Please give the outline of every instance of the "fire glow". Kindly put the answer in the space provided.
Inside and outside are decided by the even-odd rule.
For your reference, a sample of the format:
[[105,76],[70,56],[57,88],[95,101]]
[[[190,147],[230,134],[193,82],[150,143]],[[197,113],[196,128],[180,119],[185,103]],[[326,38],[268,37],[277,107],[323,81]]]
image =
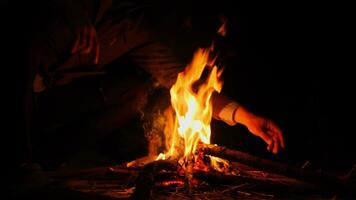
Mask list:
[[[161,153],[157,158],[157,160],[173,159],[182,157],[189,160],[196,152],[198,143],[210,144],[210,139],[211,133],[210,124],[212,117],[212,94],[215,92],[220,92],[222,88],[223,82],[221,79],[222,70],[215,66],[214,63],[215,59],[211,59],[211,53],[210,49],[198,49],[195,54],[191,63],[186,67],[184,71],[178,74],[177,81],[170,89],[171,103],[175,114],[170,114],[168,120],[169,121],[168,126],[165,131],[167,145],[169,149],[165,154]],[[196,88],[196,83],[199,82],[203,73],[207,69],[209,73],[205,81]],[[213,158],[211,163],[214,163]]]

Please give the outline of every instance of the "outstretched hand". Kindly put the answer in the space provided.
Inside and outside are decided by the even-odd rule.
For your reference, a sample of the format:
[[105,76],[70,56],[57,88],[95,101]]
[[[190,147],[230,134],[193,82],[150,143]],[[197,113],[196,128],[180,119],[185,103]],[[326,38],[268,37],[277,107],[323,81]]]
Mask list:
[[90,24],[80,27],[79,26],[75,32],[75,41],[73,46],[72,51],[73,54],[78,53],[83,54],[87,54],[94,51],[94,64],[98,64],[99,56],[99,44],[97,36],[95,27]]
[[272,121],[268,119],[256,115],[250,112],[246,109],[242,107],[239,107],[235,114],[234,118],[236,122],[240,123],[246,126],[251,133],[263,139],[268,145],[267,149],[275,154],[276,154],[283,148],[285,148],[285,145],[283,136],[282,132],[278,126]]

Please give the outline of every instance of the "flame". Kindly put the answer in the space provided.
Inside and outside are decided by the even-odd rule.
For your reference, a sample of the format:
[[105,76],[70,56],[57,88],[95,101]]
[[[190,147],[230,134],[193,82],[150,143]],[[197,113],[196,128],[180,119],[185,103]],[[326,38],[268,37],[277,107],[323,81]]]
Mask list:
[[[168,126],[165,131],[168,149],[168,151],[164,154],[161,153],[157,158],[157,160],[163,159],[184,157],[187,158],[194,154],[197,148],[199,142],[210,144],[210,137],[211,133],[210,124],[212,117],[212,103],[211,99],[213,92],[220,92],[222,88],[223,83],[221,79],[222,70],[218,70],[217,66],[210,67],[215,62],[210,60],[211,54],[209,49],[198,49],[194,55],[192,62],[187,66],[183,72],[179,73],[176,82],[170,89],[171,103],[174,113],[170,114]],[[198,89],[196,86],[199,82],[203,73],[206,68],[210,71],[204,83],[198,85]]]

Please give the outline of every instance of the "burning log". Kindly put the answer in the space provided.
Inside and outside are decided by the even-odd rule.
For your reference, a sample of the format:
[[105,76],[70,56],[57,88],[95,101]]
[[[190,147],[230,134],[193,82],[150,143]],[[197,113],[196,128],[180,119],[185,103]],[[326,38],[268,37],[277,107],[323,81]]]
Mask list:
[[163,187],[172,186],[170,185],[178,186],[185,182],[178,178],[177,173],[177,161],[159,160],[160,161],[155,161],[148,164],[143,168],[136,181],[136,187],[135,191],[132,196],[133,199],[148,199],[151,195],[152,190],[154,186]]
[[352,187],[348,180],[319,171],[305,170],[307,169],[300,168],[282,163],[269,160],[257,157],[249,154],[219,146],[213,145],[204,145],[201,149],[205,154],[214,156],[229,160],[230,161],[236,161],[254,168],[260,169],[268,172],[282,175],[307,182],[315,184],[320,187],[325,188],[331,189],[335,191],[345,192],[349,193],[354,192],[355,187]]

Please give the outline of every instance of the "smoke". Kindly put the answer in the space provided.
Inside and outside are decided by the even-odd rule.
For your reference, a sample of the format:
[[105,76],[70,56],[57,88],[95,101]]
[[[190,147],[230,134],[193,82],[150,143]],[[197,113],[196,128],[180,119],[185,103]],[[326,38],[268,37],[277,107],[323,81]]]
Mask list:
[[149,156],[156,156],[159,152],[163,152],[167,148],[165,142],[166,140],[164,132],[169,123],[168,122],[168,118],[169,110],[171,110],[170,101],[170,97],[168,89],[156,89],[153,93],[149,95],[146,106],[143,110],[141,118],[143,122],[143,127],[145,134],[145,136],[148,141],[148,150]]

